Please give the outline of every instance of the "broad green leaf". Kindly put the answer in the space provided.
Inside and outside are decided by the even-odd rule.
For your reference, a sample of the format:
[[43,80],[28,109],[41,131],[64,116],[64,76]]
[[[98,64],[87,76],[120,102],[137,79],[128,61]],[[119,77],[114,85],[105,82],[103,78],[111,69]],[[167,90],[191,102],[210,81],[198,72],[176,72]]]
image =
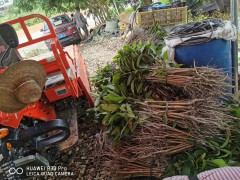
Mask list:
[[106,90],[110,90],[109,89],[113,91],[117,90],[116,89],[114,85],[110,84],[108,84],[107,87],[108,89]]
[[135,94],[135,81],[134,79],[131,83],[131,90],[134,96]]
[[130,104],[126,103],[126,107],[128,112],[133,112],[131,108]]
[[124,67],[125,69],[130,70],[131,69],[129,65],[129,63],[126,58],[123,59]]
[[95,99],[94,105],[95,107],[99,106],[99,105],[101,101],[101,97],[99,95],[99,97]]
[[115,114],[111,116],[109,120],[109,124],[111,124],[115,121],[122,118],[119,114],[118,116],[118,113],[115,113]]
[[126,119],[127,117],[127,113],[119,113],[117,114]]
[[135,66],[135,62],[133,58],[131,61],[132,67],[133,70],[137,70]]
[[218,158],[225,158],[233,154],[232,153],[232,152],[226,149],[221,149],[220,151],[224,152],[226,153]]
[[128,77],[127,81],[127,85],[128,87],[131,83],[134,77],[134,75],[132,74]]
[[122,82],[119,88],[120,88],[120,92],[121,90],[122,95],[126,97],[128,93],[126,84],[124,83],[126,82]]
[[140,94],[142,92],[144,83],[142,82],[138,85],[137,90],[137,94]]
[[131,60],[134,61],[136,59],[137,55],[133,52],[131,52]]
[[205,170],[207,165],[207,163],[205,159],[203,159],[202,164],[202,170]]
[[225,147],[229,144],[230,136],[230,131],[231,130],[227,129],[227,135],[225,136],[227,136],[225,141],[221,147],[219,148],[224,148]]
[[140,51],[142,54],[145,49],[145,46],[143,46],[144,47],[141,47]]
[[150,48],[155,55],[156,53],[156,47],[154,43],[152,43]]
[[112,112],[118,110],[120,106],[115,104],[102,104],[100,105],[103,110],[106,111]]
[[120,110],[123,112],[127,112],[126,105],[127,104],[123,104],[120,106]]
[[206,156],[206,153],[204,153],[201,155],[201,159],[204,160]]
[[227,166],[227,165],[223,159],[213,159],[215,160],[211,160],[210,163],[215,166],[218,167],[223,167]]
[[208,147],[214,151],[217,149],[211,144],[212,143],[207,142]]
[[162,48],[158,49],[156,53],[158,54],[162,54]]
[[137,44],[137,43],[138,42],[134,41],[132,46],[134,50],[135,48],[136,50]]
[[141,62],[143,54],[142,54],[140,55],[139,56],[137,60],[137,65],[136,63],[138,69]]
[[115,74],[113,77],[113,80],[112,81],[114,85],[119,84],[120,79],[120,75],[119,74]]
[[164,60],[168,60],[168,51],[166,51],[163,56],[163,58]]
[[128,111],[127,116],[130,118],[136,118],[136,117],[133,112],[129,104],[127,103],[126,102],[127,113]]
[[108,95],[103,97],[104,100],[108,102],[115,103],[119,103],[123,101],[124,99],[125,101],[125,97],[121,96],[119,96],[117,97],[110,94],[108,94]]
[[209,140],[209,144],[210,142],[214,147],[219,148],[220,146],[218,142],[211,140]]
[[136,118],[136,117],[132,112],[128,112],[127,115],[129,118]]
[[148,42],[145,46],[145,50],[144,48],[145,51],[149,51],[150,47],[151,47],[151,43]]
[[110,123],[108,121],[111,114],[109,113],[105,115],[102,121],[103,126],[104,125],[108,125]]
[[120,97],[118,94],[111,90],[107,89],[107,92],[111,95],[116,97]]

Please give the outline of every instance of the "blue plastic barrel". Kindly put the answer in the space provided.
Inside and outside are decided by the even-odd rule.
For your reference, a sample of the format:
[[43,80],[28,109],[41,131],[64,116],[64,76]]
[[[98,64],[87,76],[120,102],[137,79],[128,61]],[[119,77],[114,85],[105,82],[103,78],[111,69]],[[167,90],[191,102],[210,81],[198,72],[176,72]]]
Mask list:
[[225,74],[232,78],[232,64],[231,45],[231,41],[229,41],[221,39],[215,39],[210,41],[195,45],[184,46],[178,45],[180,46],[175,47],[175,61],[179,64],[183,64],[184,67],[193,67],[194,65],[194,61],[197,67],[204,66],[219,68],[224,70]]

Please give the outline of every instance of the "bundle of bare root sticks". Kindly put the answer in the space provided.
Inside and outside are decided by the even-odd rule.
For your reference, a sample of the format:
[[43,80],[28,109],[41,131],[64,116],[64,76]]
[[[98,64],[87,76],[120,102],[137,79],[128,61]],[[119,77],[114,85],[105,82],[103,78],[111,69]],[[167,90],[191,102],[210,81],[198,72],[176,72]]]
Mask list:
[[127,141],[124,141],[120,147],[121,156],[125,157],[129,156],[129,159],[133,160],[137,160],[141,162],[142,160],[159,156],[169,155],[181,152],[188,149],[194,145],[192,143],[195,138],[188,132],[182,131],[164,124],[156,122],[149,121],[147,120],[143,125],[139,127]]
[[231,90],[232,86],[230,85],[231,79],[225,75],[223,71],[218,69],[206,67],[184,68],[171,68],[165,69],[162,67],[155,66],[157,67],[150,67],[150,74],[145,77],[148,83],[159,84],[166,84],[171,85],[175,87],[181,88],[188,94],[190,99],[199,98],[215,98],[215,100],[225,97],[226,98],[231,96]]
[[195,138],[188,132],[182,131],[164,124],[163,123],[153,122],[147,120],[147,121],[137,128],[132,135],[128,138],[122,141],[119,145],[115,146],[109,142],[105,141],[104,149],[101,158],[103,158],[105,163],[103,167],[113,174],[110,176],[118,176],[123,179],[128,177],[143,176],[147,176],[151,175],[155,177],[161,177],[164,171],[167,166],[167,155],[175,154],[181,152],[190,148],[193,146],[193,142]]
[[120,180],[132,177],[146,176],[161,177],[167,165],[167,158],[162,156],[160,157],[155,157],[151,159],[153,160],[147,161],[142,160],[141,162],[139,161],[128,161],[124,159],[122,159],[118,157],[114,157],[114,160],[108,162],[105,170],[107,171],[111,171],[115,170],[112,174],[111,178],[118,179]]
[[140,117],[148,115],[150,122],[155,123],[163,123],[179,129],[184,129],[192,134],[196,138],[202,141],[208,137],[213,137],[211,136],[217,135],[223,130],[230,126],[223,121],[226,120],[231,121],[238,120],[232,116],[228,113],[227,109],[218,102],[212,100],[208,98],[209,99],[199,99],[180,101],[162,101],[146,100],[142,102],[135,102],[135,104],[139,105],[139,109],[138,113]]
[[[123,152],[124,147],[129,147],[128,144],[118,145],[109,140],[103,140],[102,137],[105,137],[103,135],[99,136],[97,145],[95,149],[96,149],[95,154],[96,157],[96,161],[98,168],[105,172],[107,172],[108,179],[112,179],[121,180],[126,178],[142,176],[148,176],[150,175],[154,177],[161,177],[164,171],[167,166],[168,159],[167,157],[163,155],[159,156],[156,154],[152,156],[154,158],[148,158],[150,157],[137,159],[132,157],[133,153],[127,154],[125,153],[127,152]],[[103,144],[104,142],[104,146],[102,146]]]

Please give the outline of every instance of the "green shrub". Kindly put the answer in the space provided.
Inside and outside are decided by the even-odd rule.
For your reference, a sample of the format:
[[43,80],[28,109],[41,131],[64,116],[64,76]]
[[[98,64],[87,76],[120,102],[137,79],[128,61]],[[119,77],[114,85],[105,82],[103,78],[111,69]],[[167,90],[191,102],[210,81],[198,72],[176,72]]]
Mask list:
[[208,13],[204,13],[204,14],[201,12],[200,12],[195,16],[194,17],[190,11],[188,11],[188,22],[194,22],[201,21],[205,19],[214,18],[224,20],[230,20],[230,14],[226,13],[222,13],[218,10],[214,11],[214,12],[210,14]]

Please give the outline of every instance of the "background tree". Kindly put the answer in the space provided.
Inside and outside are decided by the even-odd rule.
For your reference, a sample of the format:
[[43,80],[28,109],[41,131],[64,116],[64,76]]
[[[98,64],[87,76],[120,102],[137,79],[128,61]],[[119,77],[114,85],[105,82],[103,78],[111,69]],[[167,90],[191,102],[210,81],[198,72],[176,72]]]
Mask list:
[[124,6],[127,2],[128,1],[122,0],[80,0],[82,1],[76,0],[24,0],[15,0],[13,6],[17,7],[18,11],[25,12],[31,12],[37,9],[41,9],[44,10],[46,15],[49,16],[56,13],[71,12],[75,11],[75,7],[79,6],[82,9],[88,9],[95,17],[100,23],[111,19],[112,15],[112,10],[114,9],[115,10],[115,14],[117,15],[122,11]]

